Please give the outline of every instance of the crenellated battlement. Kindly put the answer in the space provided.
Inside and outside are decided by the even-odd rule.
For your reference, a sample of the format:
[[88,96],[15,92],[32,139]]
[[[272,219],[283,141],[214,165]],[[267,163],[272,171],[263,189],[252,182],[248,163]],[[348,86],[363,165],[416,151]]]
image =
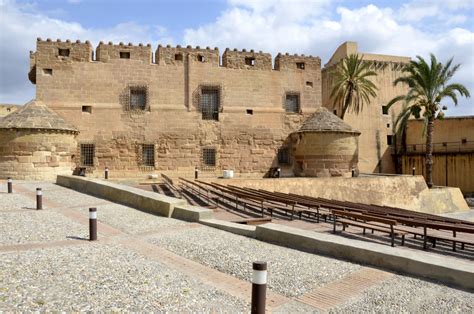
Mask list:
[[291,55],[288,53],[283,54],[279,52],[275,59],[275,70],[288,70],[292,71],[311,70],[319,70],[321,67],[321,59],[318,57],[308,56],[295,54]]
[[231,50],[227,47],[223,55],[223,66],[228,68],[239,69],[265,70],[272,71],[272,58],[271,54],[267,53],[263,53],[262,51],[256,52],[252,49],[253,50],[248,51],[244,49],[240,51],[236,49]]
[[114,44],[111,42],[105,43],[101,41],[98,46],[96,50],[96,61],[108,63],[112,62],[116,62],[118,60],[127,59],[136,61],[140,61],[146,64],[148,63],[152,63],[153,54],[152,51],[151,44],[144,45],[141,43],[137,45],[133,45],[132,43],[124,44],[122,41],[118,44]]
[[192,62],[209,64],[213,66],[219,66],[220,62],[220,58],[219,49],[216,47],[212,49],[210,47],[202,48],[199,46],[193,47],[189,45],[187,47],[183,47],[179,45],[173,47],[170,45],[165,46],[159,45],[155,53],[155,63],[163,65],[181,65],[185,62]]
[[86,62],[92,61],[93,47],[89,41],[81,42],[79,39],[74,42],[70,40],[63,41],[58,38],[55,42],[49,38],[46,40],[42,40],[41,38],[37,38],[37,50],[34,54],[36,55],[36,62],[53,62],[53,63],[65,61]]

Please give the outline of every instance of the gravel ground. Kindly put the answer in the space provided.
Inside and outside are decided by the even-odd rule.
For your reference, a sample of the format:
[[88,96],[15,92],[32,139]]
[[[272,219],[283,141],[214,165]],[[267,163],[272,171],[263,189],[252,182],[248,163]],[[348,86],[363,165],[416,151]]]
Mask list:
[[75,237],[88,238],[88,227],[75,222],[51,210],[27,210],[19,212],[0,212],[0,223],[1,229],[0,244],[18,244],[61,240],[65,240],[69,237]]
[[31,210],[27,208],[36,208],[36,202],[32,199],[26,196],[19,194],[11,193],[13,194],[4,193],[0,193],[0,211],[11,211],[26,210],[24,211]]
[[420,313],[474,313],[474,294],[460,290],[414,278],[401,276],[397,275],[366,291],[360,296],[332,310],[333,313]]
[[152,237],[148,239],[149,242],[160,245],[177,254],[241,279],[251,281],[252,262],[260,260],[268,261],[268,284],[271,289],[287,296],[299,296],[315,288],[339,279],[360,268],[359,265],[341,261],[277,246],[204,226],[196,229],[189,229],[184,232],[160,235],[159,237]]
[[[159,231],[161,227],[180,225],[185,225],[187,222],[175,219],[157,216],[128,207],[122,205],[110,203],[111,204],[97,206],[97,217],[99,221],[121,230],[129,234],[136,234],[155,231]],[[77,209],[86,215],[88,211],[87,207]]]
[[20,253],[0,253],[0,312],[35,311],[104,311],[108,312],[125,311],[219,312],[249,312],[249,305],[243,301],[217,290],[154,261],[116,245],[87,244],[71,247],[29,251]]

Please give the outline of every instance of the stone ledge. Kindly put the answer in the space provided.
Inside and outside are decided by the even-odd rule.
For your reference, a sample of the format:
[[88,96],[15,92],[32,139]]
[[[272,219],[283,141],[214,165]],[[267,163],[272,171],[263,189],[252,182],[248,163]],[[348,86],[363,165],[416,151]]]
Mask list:
[[88,194],[138,209],[147,212],[167,217],[172,217],[175,206],[182,206],[188,203],[184,200],[170,197],[132,187],[122,185],[102,180],[82,177],[78,176],[58,175],[56,180],[56,184]]
[[183,220],[191,222],[198,222],[204,219],[213,219],[213,212],[209,209],[196,206],[186,205],[175,205],[171,218]]
[[320,254],[395,271],[458,286],[467,289],[474,289],[474,264],[472,263],[427,253],[422,251],[410,251],[395,247],[394,248],[376,243],[369,243],[362,241],[348,239],[335,235],[319,233],[271,223],[256,226],[256,239],[263,241],[311,253]]
[[203,219],[198,222],[205,225],[226,231],[236,234],[252,238],[256,238],[256,226],[253,226],[235,223],[216,219]]

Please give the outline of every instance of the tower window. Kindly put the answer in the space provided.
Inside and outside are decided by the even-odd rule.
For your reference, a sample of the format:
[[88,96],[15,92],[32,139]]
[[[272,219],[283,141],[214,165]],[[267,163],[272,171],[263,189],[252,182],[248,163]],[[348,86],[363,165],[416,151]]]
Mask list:
[[120,54],[120,59],[130,59],[130,52],[126,51],[121,51]]
[[140,148],[141,148],[141,156],[140,165],[145,166],[154,167],[155,165],[155,152],[154,145],[152,144],[142,144]]
[[203,55],[197,55],[197,61],[200,62],[204,62],[205,60]]
[[82,106],[82,112],[87,113],[92,113],[92,106]]
[[62,57],[69,57],[70,54],[70,50],[69,49],[65,49],[59,48],[58,51],[58,55]]
[[214,120],[219,121],[219,90],[212,88],[206,88],[202,89],[200,103],[202,114],[202,120]]
[[393,136],[391,135],[387,135],[387,145],[390,145],[388,146],[392,145],[393,141]]
[[81,166],[90,167],[94,166],[95,144],[81,144],[80,147],[80,162]]
[[147,106],[147,96],[146,89],[142,88],[131,88],[130,91],[129,106],[129,110],[135,110],[142,111],[146,110]]
[[255,66],[255,58],[251,57],[246,57],[245,60],[245,64],[249,66]]
[[299,95],[295,94],[286,94],[285,103],[285,111],[288,113],[299,113],[300,111],[300,100]]
[[48,68],[44,68],[46,69],[43,69],[43,74],[45,75],[52,76],[53,72],[53,70]]
[[383,107],[382,105],[382,114],[384,115],[388,115],[389,113],[389,107],[384,105]]
[[297,69],[299,69],[304,70],[305,68],[305,63],[303,62],[297,62],[296,65]]
[[183,55],[181,53],[177,53],[176,55],[175,53],[175,60],[178,61],[183,61]]

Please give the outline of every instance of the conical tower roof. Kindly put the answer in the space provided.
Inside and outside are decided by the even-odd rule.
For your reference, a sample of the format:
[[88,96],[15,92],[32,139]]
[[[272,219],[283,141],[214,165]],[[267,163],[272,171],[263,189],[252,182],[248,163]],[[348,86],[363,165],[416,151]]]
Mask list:
[[326,108],[322,107],[317,109],[315,113],[309,118],[305,121],[297,132],[299,133],[304,132],[338,132],[360,134],[360,132],[354,129],[337,116],[326,109]]
[[0,119],[0,129],[31,129],[54,130],[76,133],[80,133],[73,125],[67,122],[61,117],[50,109],[43,103],[39,101],[33,100],[26,104],[20,109]]

